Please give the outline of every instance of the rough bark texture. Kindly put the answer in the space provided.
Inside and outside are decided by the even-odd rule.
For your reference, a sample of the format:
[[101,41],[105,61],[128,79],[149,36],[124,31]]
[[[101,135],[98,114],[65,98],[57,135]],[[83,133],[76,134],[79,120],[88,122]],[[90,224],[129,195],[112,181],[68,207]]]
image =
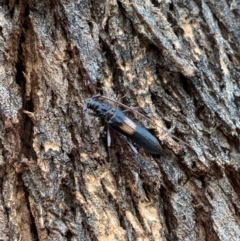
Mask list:
[[[56,0],[48,1],[14,0],[6,1],[0,0],[0,240],[151,240],[228,241],[240,240],[240,140],[239,136],[240,130],[240,65],[239,61],[240,31],[240,0],[204,0],[194,1],[182,0],[150,1],[140,0],[66,1]],[[119,133],[112,133],[112,147],[107,149],[105,128],[103,121],[84,112],[84,106],[88,98],[97,93],[116,98],[118,94],[125,96],[121,101],[130,106],[138,106],[140,112],[152,119],[155,126],[138,116],[130,115],[148,129],[152,128],[156,137],[161,141],[163,149],[161,156],[151,156],[139,147],[139,154],[134,154],[127,141]],[[175,142],[170,132],[187,143]]]

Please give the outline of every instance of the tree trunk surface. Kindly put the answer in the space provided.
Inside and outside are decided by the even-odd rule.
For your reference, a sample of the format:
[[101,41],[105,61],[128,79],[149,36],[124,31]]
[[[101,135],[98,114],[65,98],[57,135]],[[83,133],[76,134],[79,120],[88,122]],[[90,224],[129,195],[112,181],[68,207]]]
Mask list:
[[[102,240],[107,240],[220,241],[240,241],[240,120],[240,60],[239,56],[240,36],[240,0],[210,0],[193,1],[189,0],[152,0],[60,1],[0,0],[0,240]],[[162,145],[162,154],[152,155],[136,145],[137,153],[123,135],[111,130],[111,147],[108,147],[105,121],[93,115],[93,111],[85,108],[88,99],[98,93],[116,100],[130,107],[138,107],[138,112],[148,117],[151,121],[130,111],[125,114],[155,135]],[[122,107],[103,99],[98,99],[99,103],[108,103],[114,109]]]

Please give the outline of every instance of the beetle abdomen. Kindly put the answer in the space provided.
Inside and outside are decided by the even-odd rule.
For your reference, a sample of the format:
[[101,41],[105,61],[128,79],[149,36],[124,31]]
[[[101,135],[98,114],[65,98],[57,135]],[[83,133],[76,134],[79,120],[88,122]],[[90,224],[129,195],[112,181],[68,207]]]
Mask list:
[[156,138],[149,132],[144,128],[137,123],[134,122],[127,117],[126,117],[122,111],[118,110],[116,110],[112,116],[107,122],[111,127],[126,136],[130,139],[135,143],[146,150],[148,152],[154,154],[160,154],[162,149],[161,146]]

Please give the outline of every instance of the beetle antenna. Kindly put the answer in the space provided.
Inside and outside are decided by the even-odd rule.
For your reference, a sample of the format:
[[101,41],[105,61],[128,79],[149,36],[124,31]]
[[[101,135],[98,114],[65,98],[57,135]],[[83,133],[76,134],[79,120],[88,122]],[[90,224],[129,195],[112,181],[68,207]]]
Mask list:
[[[100,94],[97,94],[92,97],[93,98],[98,98],[107,100],[119,105],[120,106],[128,110],[130,110],[140,116],[144,118],[154,125],[156,125],[154,126],[158,125],[149,118],[137,111],[133,108],[127,106],[127,105],[120,103],[120,102],[108,97],[104,96]],[[170,133],[171,132],[165,131],[167,135],[173,136],[172,137],[172,138],[180,142],[181,142],[192,149],[193,150],[192,146],[187,143],[179,138]]]

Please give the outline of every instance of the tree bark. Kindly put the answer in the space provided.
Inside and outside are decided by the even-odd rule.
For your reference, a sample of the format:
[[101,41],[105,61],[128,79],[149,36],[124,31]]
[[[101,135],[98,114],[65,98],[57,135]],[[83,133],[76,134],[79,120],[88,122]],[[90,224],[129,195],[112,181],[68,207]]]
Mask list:
[[[240,146],[240,111],[240,64],[239,60],[240,32],[240,0],[227,1],[223,0],[193,1],[189,0],[157,1],[126,0],[112,1],[63,1],[59,0],[45,1],[6,1],[0,0],[0,205],[0,240],[154,240],[229,241],[240,240],[240,176],[239,172]],[[116,99],[118,95],[123,97],[121,102],[131,107],[139,107],[138,111],[152,120],[151,122],[133,113],[126,114],[153,133],[161,141],[162,155],[155,156],[138,147],[138,154],[133,151],[127,139],[117,132],[111,131],[112,146],[107,148],[107,135],[104,121],[84,110],[87,100],[97,93]],[[122,108],[108,102],[114,108]]]

